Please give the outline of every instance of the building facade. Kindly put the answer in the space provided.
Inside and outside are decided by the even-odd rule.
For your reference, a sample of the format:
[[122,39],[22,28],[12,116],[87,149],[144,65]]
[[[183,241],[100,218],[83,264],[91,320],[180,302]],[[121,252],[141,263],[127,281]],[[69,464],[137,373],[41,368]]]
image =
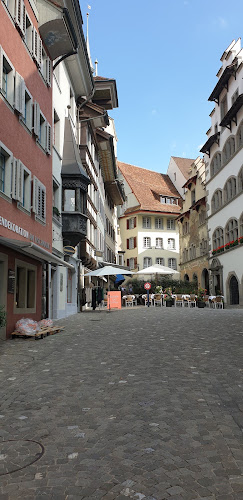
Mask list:
[[173,270],[178,270],[179,258],[179,235],[177,223],[177,218],[180,211],[181,197],[171,181],[168,175],[162,174],[117,161],[119,180],[123,185],[126,197],[126,200],[119,213],[119,220],[121,247],[120,251],[126,265],[132,270],[137,271],[155,264],[159,264],[171,268],[173,275]]
[[209,250],[210,290],[212,294],[223,294],[226,305],[243,305],[243,269],[242,265],[243,257],[243,163],[242,157],[243,135],[243,52],[240,39],[233,41],[223,54],[221,58],[221,66],[217,74],[218,80],[209,98],[215,105],[210,115],[211,119],[211,126],[207,133],[208,138],[201,150],[204,154],[206,170],[207,214],[209,238]]
[[178,219],[179,224],[180,246],[180,263],[181,279],[187,281],[195,282],[196,286],[202,287],[208,290],[209,286],[208,271],[208,239],[206,215],[206,199],[205,176],[205,164],[199,156],[192,164],[190,170],[190,177],[182,187],[185,189],[185,197],[180,215]]

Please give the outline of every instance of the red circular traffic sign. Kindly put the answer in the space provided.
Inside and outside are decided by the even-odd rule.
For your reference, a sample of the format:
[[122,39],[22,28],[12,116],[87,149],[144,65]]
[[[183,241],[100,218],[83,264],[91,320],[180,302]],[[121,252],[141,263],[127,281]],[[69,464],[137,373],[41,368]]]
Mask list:
[[147,281],[144,285],[144,287],[146,290],[150,290],[151,288],[151,284],[148,282]]

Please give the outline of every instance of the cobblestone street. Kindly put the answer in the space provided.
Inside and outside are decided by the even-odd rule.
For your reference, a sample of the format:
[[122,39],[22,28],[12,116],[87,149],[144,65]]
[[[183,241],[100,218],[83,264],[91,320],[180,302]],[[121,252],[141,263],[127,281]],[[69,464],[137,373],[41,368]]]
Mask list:
[[118,311],[84,312],[57,322],[65,327],[64,331],[37,341],[18,339],[1,343],[0,377],[1,381],[0,438],[0,500],[54,499],[59,500],[83,499],[192,500],[196,499],[219,500],[243,499],[243,311],[239,309],[217,310],[210,309],[146,308],[141,306]]

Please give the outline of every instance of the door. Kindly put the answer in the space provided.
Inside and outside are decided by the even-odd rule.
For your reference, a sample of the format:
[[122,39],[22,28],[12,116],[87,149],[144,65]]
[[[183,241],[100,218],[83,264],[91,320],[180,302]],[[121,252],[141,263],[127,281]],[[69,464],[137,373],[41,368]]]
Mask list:
[[230,303],[231,305],[235,305],[239,304],[239,291],[238,282],[235,276],[232,276],[230,280],[229,286],[230,296]]

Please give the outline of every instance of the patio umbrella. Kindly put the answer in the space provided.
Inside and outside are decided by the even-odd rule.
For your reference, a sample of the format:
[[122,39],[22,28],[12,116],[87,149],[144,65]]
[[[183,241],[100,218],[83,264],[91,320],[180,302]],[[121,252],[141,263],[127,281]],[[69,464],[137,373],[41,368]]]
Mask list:
[[154,274],[157,280],[157,276],[158,274],[165,275],[179,274],[179,272],[175,270],[168,267],[157,264],[150,266],[141,270],[134,274],[143,275],[148,275],[146,274],[152,275]]
[[132,272],[125,269],[120,268],[110,265],[109,265],[101,268],[99,268],[86,274],[85,276],[93,276],[97,277],[108,276],[108,291],[109,289],[109,276],[112,275],[130,275],[133,273]]

